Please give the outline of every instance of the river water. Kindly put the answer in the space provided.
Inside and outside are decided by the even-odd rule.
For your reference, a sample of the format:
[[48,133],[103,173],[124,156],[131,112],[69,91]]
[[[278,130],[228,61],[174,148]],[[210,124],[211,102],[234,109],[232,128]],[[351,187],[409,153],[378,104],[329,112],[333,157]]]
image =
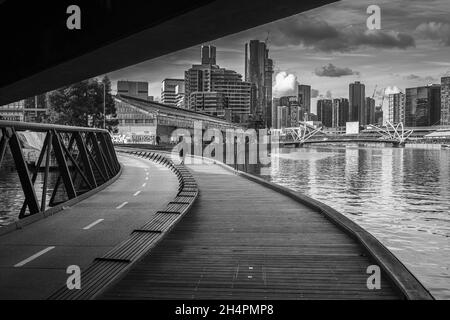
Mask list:
[[291,148],[281,149],[279,156],[272,156],[272,166],[260,169],[260,175],[273,182],[303,193],[329,205],[356,222],[375,236],[399,258],[430,291],[437,299],[450,299],[450,150],[417,149],[382,147],[360,147],[356,146],[345,146]]

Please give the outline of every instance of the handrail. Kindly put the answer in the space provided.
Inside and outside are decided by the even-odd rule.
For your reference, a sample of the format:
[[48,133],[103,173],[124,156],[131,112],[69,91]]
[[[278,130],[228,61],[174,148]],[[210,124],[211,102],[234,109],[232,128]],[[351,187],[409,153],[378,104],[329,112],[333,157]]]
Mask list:
[[37,132],[45,132],[49,130],[56,130],[62,132],[100,132],[107,133],[108,131],[104,129],[88,127],[82,127],[59,125],[51,124],[31,123],[27,122],[11,121],[0,120],[0,128],[13,128],[18,131],[25,131],[27,130]]
[[[25,199],[19,214],[19,219],[45,212],[48,207],[53,207],[76,198],[95,189],[113,179],[120,173],[121,168],[108,131],[102,129],[45,124],[41,124],[7,121],[0,121],[0,168],[8,146],[14,163],[16,173],[19,179]],[[24,152],[24,143],[22,138],[25,132],[32,132],[45,133],[45,138],[33,148],[40,148],[36,162],[32,165]],[[42,199],[38,199],[35,185],[38,175],[43,171]],[[54,169],[57,174],[57,179],[53,186],[49,178],[50,169]],[[51,195],[47,201],[47,193],[51,190]]]

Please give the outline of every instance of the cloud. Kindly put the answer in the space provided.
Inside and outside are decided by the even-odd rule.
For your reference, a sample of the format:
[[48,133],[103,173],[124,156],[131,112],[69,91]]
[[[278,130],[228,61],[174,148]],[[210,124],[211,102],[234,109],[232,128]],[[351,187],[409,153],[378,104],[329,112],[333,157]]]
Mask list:
[[384,91],[384,95],[387,96],[391,94],[393,94],[400,93],[401,91],[398,87],[394,86],[389,86],[387,87],[386,87]]
[[297,46],[300,45],[320,51],[327,52],[342,52],[351,51],[363,47],[386,48],[395,48],[404,49],[415,46],[414,38],[410,35],[405,33],[388,30],[375,30],[359,29],[354,27],[346,28],[340,28],[330,25],[326,21],[316,18],[310,18],[303,16],[298,16],[276,24],[273,37],[271,37],[273,44],[279,46],[293,45]]
[[450,24],[446,23],[438,22],[426,22],[428,23],[423,23],[418,26],[415,31],[418,35],[424,38],[436,40],[440,40],[440,42],[446,46],[450,46]]
[[437,79],[437,78],[430,76],[423,77],[415,74],[411,74],[404,77],[407,80],[414,81],[431,82],[436,81]]
[[299,82],[298,84],[297,78],[295,75],[282,71],[277,74],[275,78],[275,85],[273,88],[273,95],[278,98],[284,96],[296,95],[297,93]]
[[319,90],[313,89],[311,89],[311,98],[317,98],[319,95]]
[[359,75],[359,72],[358,72],[346,67],[345,68],[337,67],[330,63],[326,65],[319,68],[316,68],[315,73],[317,76],[322,77],[340,77],[350,75]]

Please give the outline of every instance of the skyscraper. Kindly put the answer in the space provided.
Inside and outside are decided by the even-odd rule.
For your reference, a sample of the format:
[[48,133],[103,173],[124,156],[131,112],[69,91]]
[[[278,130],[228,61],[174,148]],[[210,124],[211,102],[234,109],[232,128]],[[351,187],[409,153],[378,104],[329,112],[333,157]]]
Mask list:
[[345,127],[348,120],[349,104],[349,103],[348,99],[342,98],[338,99],[333,99],[332,114],[332,126],[333,128],[340,127]]
[[177,98],[176,87],[179,85],[184,85],[184,79],[165,79],[162,81],[161,94],[161,103],[173,106],[177,106]]
[[366,111],[366,124],[375,124],[375,99],[374,99],[370,97],[366,97],[365,109]]
[[272,115],[272,88],[273,66],[273,62],[269,57],[269,51],[265,43],[258,40],[251,40],[249,43],[245,44],[245,81],[252,83],[252,91],[251,114],[255,120],[262,121],[266,127],[270,127],[272,123],[271,119]]
[[299,103],[302,110],[303,108],[303,112],[310,113],[311,113],[311,86],[307,85],[300,85],[299,84],[298,89]]
[[[234,120],[240,122],[246,122],[250,113],[251,89],[251,84],[247,82],[242,81],[242,76],[234,71],[219,67],[216,63],[216,49],[212,45],[206,48],[202,46],[202,64],[198,65],[193,65],[189,70],[185,71],[185,104],[187,109],[194,110],[198,110],[203,109],[203,103],[208,100],[208,106],[207,110],[211,110],[213,114],[221,115],[223,112],[219,111],[222,107],[218,105],[216,109],[211,106],[216,101],[217,103],[224,104],[223,108],[231,110],[231,115]],[[202,95],[203,92],[208,92],[208,95]]]
[[216,65],[216,47],[212,46],[202,46],[201,49],[201,63],[204,65]]
[[401,123],[399,122],[405,123],[405,94],[400,92],[401,93],[391,94],[389,96],[389,110],[388,121],[394,124]]
[[450,77],[442,77],[441,80],[441,125],[450,125]]
[[349,121],[359,121],[360,125],[362,126],[366,124],[367,120],[365,104],[365,85],[357,81],[349,85]]
[[441,113],[441,92],[440,85],[436,84],[432,85],[406,89],[405,112],[405,126],[427,126],[439,124]]
[[321,99],[317,101],[317,111],[318,121],[321,121],[324,126],[329,128],[333,126],[333,101],[330,99]]
[[284,96],[286,97],[281,97],[279,100],[279,104],[287,107],[287,126],[292,127],[297,127],[299,124],[299,120],[300,108],[298,96]]

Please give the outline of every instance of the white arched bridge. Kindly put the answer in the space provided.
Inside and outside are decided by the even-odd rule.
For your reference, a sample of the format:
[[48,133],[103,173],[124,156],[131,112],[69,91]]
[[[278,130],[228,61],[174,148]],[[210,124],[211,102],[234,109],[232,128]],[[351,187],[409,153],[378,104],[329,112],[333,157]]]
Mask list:
[[306,144],[331,143],[353,143],[357,142],[366,143],[389,143],[395,146],[404,146],[411,135],[414,131],[404,127],[403,123],[394,124],[387,122],[386,126],[382,127],[374,125],[370,125],[368,129],[358,134],[332,134],[324,131],[322,127],[317,127],[303,122],[297,127],[289,127],[281,129],[272,129],[272,133],[280,136],[280,144],[283,146],[294,146],[298,147]]

